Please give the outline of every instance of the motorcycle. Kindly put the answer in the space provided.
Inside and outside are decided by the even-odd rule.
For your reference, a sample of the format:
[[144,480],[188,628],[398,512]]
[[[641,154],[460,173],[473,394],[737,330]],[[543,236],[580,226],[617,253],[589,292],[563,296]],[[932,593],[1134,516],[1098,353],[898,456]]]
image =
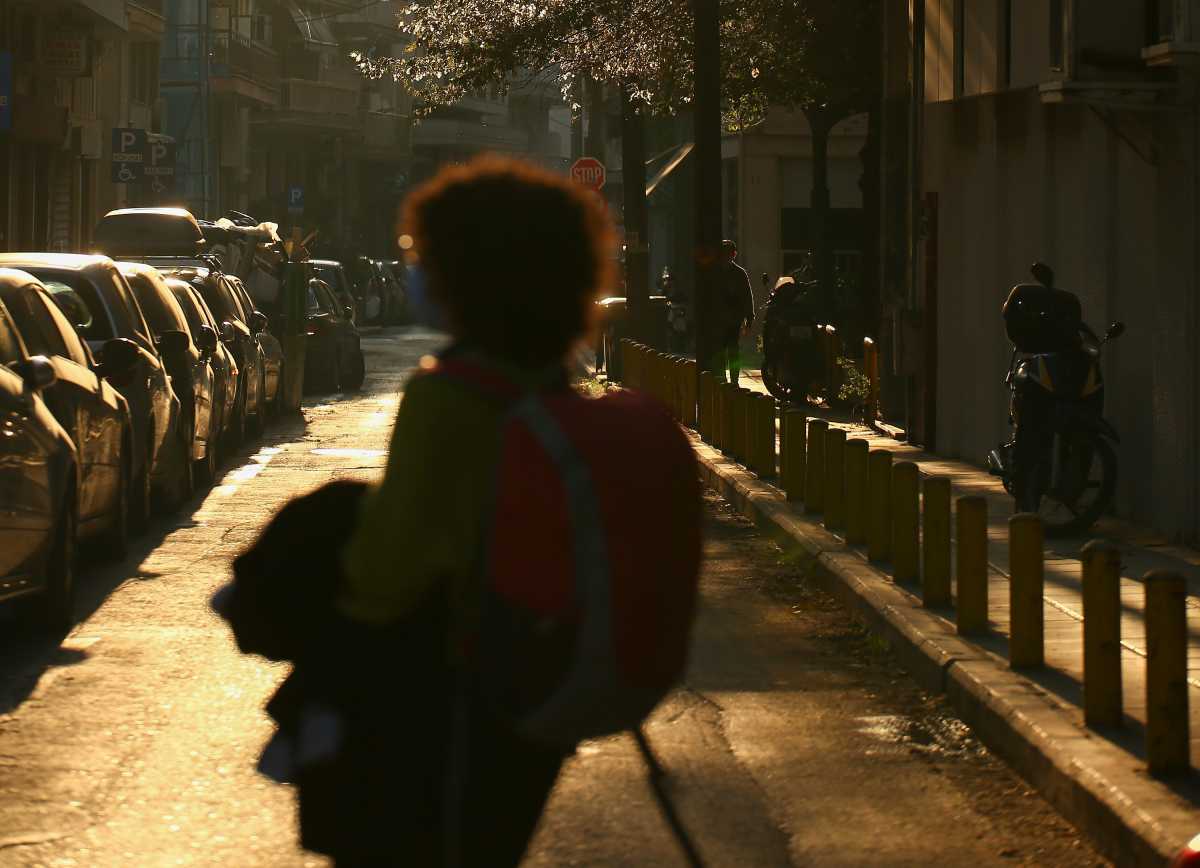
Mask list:
[[[1110,505],[1115,492],[1118,467],[1116,448],[1120,438],[1113,426],[1103,418],[1103,381],[1099,364],[1103,345],[1124,333],[1124,323],[1112,322],[1102,340],[1087,330],[1077,351],[1024,354],[1014,347],[1006,380],[1010,393],[1010,420],[1015,436],[988,454],[988,471],[1002,479],[1006,491],[1015,498],[1017,510],[1040,514],[1047,537],[1075,536],[1086,532]],[[1037,455],[1035,461],[1018,461],[1018,440],[1023,434],[1037,439],[1023,454]],[[1030,427],[1037,430],[1022,431],[1022,415]]]
[[[798,283],[790,275],[778,279],[764,307],[762,341],[763,358],[761,370],[764,385],[773,396],[786,403],[802,403],[820,387],[823,371],[823,362],[818,333],[824,326],[816,321],[812,294],[815,283]],[[769,279],[765,272],[762,276],[765,290]]]

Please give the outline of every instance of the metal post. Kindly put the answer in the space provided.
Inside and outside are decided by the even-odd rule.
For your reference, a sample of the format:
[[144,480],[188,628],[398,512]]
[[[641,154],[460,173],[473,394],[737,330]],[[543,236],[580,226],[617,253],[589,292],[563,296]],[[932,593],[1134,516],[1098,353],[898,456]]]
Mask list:
[[1114,545],[1093,541],[1085,545],[1081,554],[1082,565],[1083,621],[1084,714],[1088,726],[1118,726],[1122,723],[1123,709],[1120,633],[1120,552]]
[[892,473],[892,556],[894,581],[901,584],[911,584],[917,581],[919,576],[919,472],[916,464],[907,461],[895,464]]
[[1146,752],[1150,773],[1162,775],[1185,773],[1189,767],[1189,712],[1187,667],[1186,583],[1182,576],[1164,571],[1153,571],[1145,576],[1145,619],[1147,654],[1146,663]]
[[867,510],[870,497],[868,463],[869,445],[866,440],[856,438],[847,441],[845,448],[845,485],[846,541],[852,545],[866,544],[868,527]]
[[885,562],[891,558],[891,506],[892,452],[885,450],[872,450],[869,454],[868,464],[869,486],[868,521],[868,556],[871,561]]
[[782,453],[783,454],[784,487],[788,501],[795,502],[803,500],[804,494],[806,459],[806,418],[803,411],[789,408],[784,414]]
[[840,530],[844,528],[846,520],[845,497],[845,459],[846,431],[840,428],[829,428],[826,434],[824,464],[824,493],[825,503],[824,524],[828,530]]
[[964,635],[979,634],[987,631],[988,617],[987,509],[987,500],[979,496],[958,497],[956,508],[957,549],[956,600],[957,632]]
[[821,514],[824,510],[825,452],[828,423],[820,419],[813,419],[808,421],[807,454],[805,481],[805,504],[807,513]]
[[950,534],[951,486],[949,478],[931,477],[924,480],[922,509],[923,525],[923,556],[922,585],[923,605],[927,607],[943,607],[951,605],[951,555]]
[[1044,594],[1043,529],[1040,516],[1030,513],[1020,513],[1009,518],[1010,583],[1010,664],[1011,668],[1038,667],[1044,665]]

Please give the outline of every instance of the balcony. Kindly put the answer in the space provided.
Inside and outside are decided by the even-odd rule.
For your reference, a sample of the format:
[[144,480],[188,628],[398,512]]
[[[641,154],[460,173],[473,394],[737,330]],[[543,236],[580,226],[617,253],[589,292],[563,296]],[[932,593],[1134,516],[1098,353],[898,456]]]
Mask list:
[[362,114],[359,108],[359,87],[297,78],[285,78],[280,81],[280,97],[277,110],[261,116],[252,122],[273,127],[286,127],[296,131],[331,131],[350,132],[361,131],[363,126]]
[[281,64],[278,55],[273,51],[234,32],[226,31],[214,31],[211,37],[211,53],[210,70],[214,91],[236,93],[268,106],[275,106],[279,104]]

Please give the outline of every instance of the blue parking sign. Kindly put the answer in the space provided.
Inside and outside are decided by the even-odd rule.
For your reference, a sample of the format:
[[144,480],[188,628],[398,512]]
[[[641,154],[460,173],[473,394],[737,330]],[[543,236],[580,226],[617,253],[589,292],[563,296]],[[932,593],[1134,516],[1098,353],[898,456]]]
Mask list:
[[287,209],[289,214],[302,214],[304,209],[304,191],[302,186],[293,186],[288,189]]

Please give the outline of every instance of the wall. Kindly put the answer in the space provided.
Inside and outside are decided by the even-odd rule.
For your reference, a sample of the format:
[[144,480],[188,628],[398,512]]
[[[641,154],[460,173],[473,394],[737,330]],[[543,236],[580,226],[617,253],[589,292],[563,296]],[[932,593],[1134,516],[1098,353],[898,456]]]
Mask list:
[[1055,268],[1060,285],[1079,294],[1087,321],[1099,332],[1114,318],[1126,321],[1128,333],[1106,351],[1107,415],[1122,435],[1117,512],[1175,535],[1196,536],[1196,356],[1188,337],[1196,333],[1196,143],[1190,114],[1114,112],[1108,122],[1086,105],[1043,106],[1033,89],[926,106],[925,190],[938,192],[939,295],[938,452],[977,462],[1007,434],[1007,393],[1002,380],[1010,352],[999,311],[1009,286],[1027,278],[1029,263],[1042,258]]

